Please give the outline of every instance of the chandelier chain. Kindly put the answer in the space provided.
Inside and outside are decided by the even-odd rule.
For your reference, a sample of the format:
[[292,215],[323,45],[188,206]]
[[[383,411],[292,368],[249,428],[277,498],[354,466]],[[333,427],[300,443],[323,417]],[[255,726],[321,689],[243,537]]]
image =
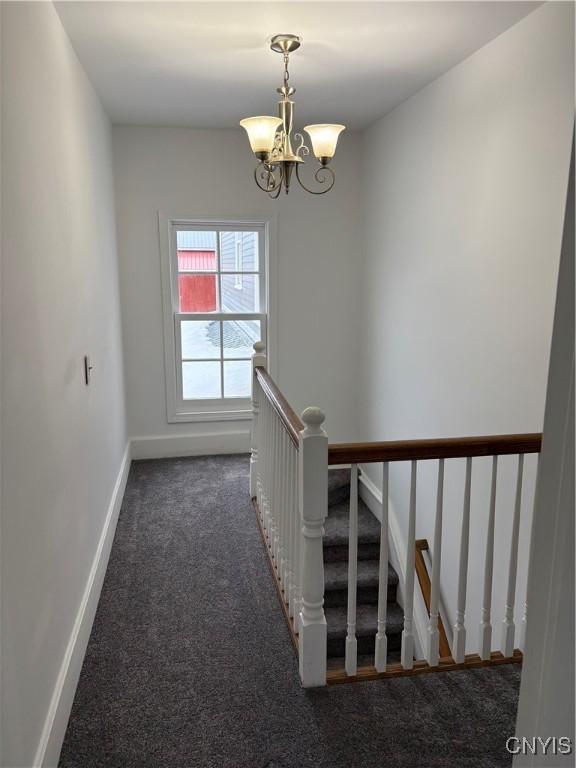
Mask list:
[[288,87],[289,75],[290,77],[288,68],[289,64],[289,55],[287,52],[283,54],[284,62],[284,87],[286,88]]

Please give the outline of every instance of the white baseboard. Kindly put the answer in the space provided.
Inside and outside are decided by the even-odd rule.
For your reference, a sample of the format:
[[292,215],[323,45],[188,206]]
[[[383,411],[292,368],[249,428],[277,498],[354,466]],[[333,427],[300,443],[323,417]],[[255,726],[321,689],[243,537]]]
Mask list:
[[131,455],[133,459],[144,459],[236,453],[248,453],[250,448],[250,433],[248,428],[233,431],[196,433],[180,435],[135,437],[131,438]]
[[111,548],[131,462],[129,443],[124,453],[109,505],[105,521],[78,611],[60,669],[35,757],[34,768],[52,768],[57,766],[64,737],[98,602]]
[[[399,578],[397,594],[397,600],[400,605],[404,606],[404,588],[406,572],[405,566],[406,560],[406,550],[397,516],[392,504],[389,499],[389,559]],[[425,642],[428,620],[428,614],[420,590],[416,587],[414,604],[415,654],[417,658],[424,658],[425,652]],[[359,491],[360,496],[378,520],[382,520],[382,493],[368,476],[363,471],[360,476]]]

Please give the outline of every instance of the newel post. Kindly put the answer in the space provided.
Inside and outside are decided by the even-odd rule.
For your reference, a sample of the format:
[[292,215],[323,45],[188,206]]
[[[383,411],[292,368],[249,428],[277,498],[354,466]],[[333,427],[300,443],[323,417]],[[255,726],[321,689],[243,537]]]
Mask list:
[[249,487],[251,498],[257,497],[258,457],[258,427],[259,405],[256,376],[255,368],[259,367],[266,368],[267,364],[267,358],[265,352],[265,344],[260,341],[253,345],[254,352],[252,356],[252,384],[251,403],[252,409],[251,442],[250,474]]
[[323,607],[324,597],[323,524],[327,514],[328,496],[328,438],[322,427],[325,417],[319,408],[308,408],[301,414],[305,429],[300,433],[299,456],[299,503],[301,527],[302,566],[301,570],[302,600],[299,633],[299,670],[303,687],[325,686],[326,682],[327,642],[327,627]]

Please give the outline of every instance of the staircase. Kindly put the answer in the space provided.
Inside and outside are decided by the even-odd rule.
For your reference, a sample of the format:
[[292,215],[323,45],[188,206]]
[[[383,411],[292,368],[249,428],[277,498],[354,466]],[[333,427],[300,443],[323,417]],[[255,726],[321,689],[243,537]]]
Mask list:
[[[542,434],[497,435],[380,442],[330,444],[323,428],[324,415],[318,407],[307,407],[299,418],[266,369],[267,361],[262,343],[254,344],[252,405],[254,417],[251,438],[250,492],[257,512],[284,611],[299,658],[299,672],[302,685],[309,688],[353,681],[521,662],[524,654],[514,645],[527,623],[526,600],[521,616],[515,614],[522,504],[531,502],[523,497],[524,456],[541,452]],[[416,501],[419,462],[437,461],[436,499],[432,553],[442,552],[445,461],[467,459],[460,525],[460,550],[449,554],[458,561],[456,616],[449,645],[440,617],[441,557],[433,558],[431,578],[421,552],[429,545],[416,537]],[[367,463],[380,468],[382,481],[382,517],[384,529],[389,532],[389,465],[398,462],[410,466],[410,490],[406,501],[406,541],[402,545],[402,609],[397,603],[398,575],[388,563],[379,564],[380,550],[387,551],[386,540],[380,541],[380,524],[358,497],[350,504],[351,488],[357,496],[358,471]],[[492,456],[492,474],[485,542],[480,637],[480,653],[467,653],[466,600],[467,593],[472,503],[472,460]],[[517,456],[515,499],[511,517],[508,570],[500,650],[493,650],[491,602],[493,589],[495,524],[499,456]],[[418,648],[414,614],[416,576],[427,611],[424,648]],[[387,642],[378,630],[378,592],[382,599],[380,607]],[[348,565],[349,539],[359,555]],[[351,600],[348,625],[349,588],[356,590],[356,600]],[[415,652],[426,657],[415,659]]]
[[[350,469],[334,469],[329,471],[328,488],[328,515],[325,522],[324,548],[325,588],[324,606],[327,625],[327,648],[329,668],[344,667],[345,644],[347,624],[348,548],[348,535],[350,492]],[[360,498],[358,504],[358,562],[356,631],[359,661],[365,656],[371,659],[367,664],[373,664],[374,641],[377,630],[377,612],[380,538],[380,524]],[[396,663],[400,660],[401,637],[403,626],[403,611],[396,601],[398,576],[396,572],[389,563],[388,568],[387,621],[388,663]]]

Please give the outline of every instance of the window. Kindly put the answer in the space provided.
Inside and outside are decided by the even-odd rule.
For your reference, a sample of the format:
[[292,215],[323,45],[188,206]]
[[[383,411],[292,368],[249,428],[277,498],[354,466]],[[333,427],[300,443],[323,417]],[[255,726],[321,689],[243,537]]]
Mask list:
[[250,416],[251,360],[254,342],[261,340],[266,344],[267,326],[267,304],[265,272],[267,247],[265,223],[227,222],[165,221],[161,230],[167,241],[163,246],[163,284],[168,420],[175,421]]
[[242,277],[243,265],[243,245],[242,240],[241,233],[236,233],[236,241],[235,245],[236,251],[236,264],[235,262],[236,277],[234,285],[235,288],[240,290],[243,289],[243,281]]

